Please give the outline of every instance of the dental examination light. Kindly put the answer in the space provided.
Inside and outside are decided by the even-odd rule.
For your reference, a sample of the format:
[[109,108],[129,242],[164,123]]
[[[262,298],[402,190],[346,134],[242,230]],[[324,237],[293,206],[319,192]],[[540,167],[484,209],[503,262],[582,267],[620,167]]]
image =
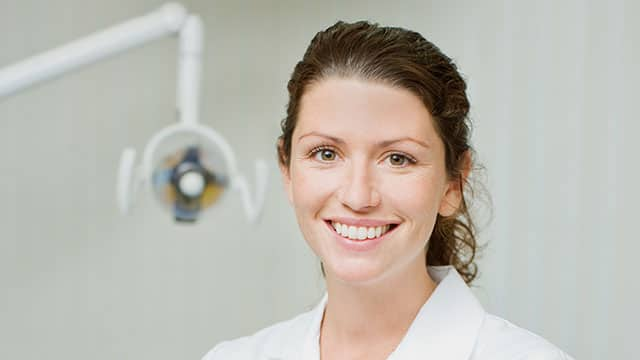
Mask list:
[[169,3],[150,14],[136,18],[7,67],[0,70],[0,98],[10,95],[26,88],[51,79],[76,69],[139,46],[160,38],[177,35],[179,39],[177,106],[178,123],[164,128],[151,137],[144,149],[141,163],[135,167],[136,149],[126,148],[121,156],[117,180],[117,203],[122,214],[130,213],[134,198],[141,187],[149,187],[152,195],[171,211],[178,222],[195,222],[202,211],[214,204],[226,189],[235,190],[240,192],[245,213],[251,223],[256,221],[263,206],[267,182],[267,164],[259,159],[255,164],[256,177],[255,196],[251,196],[248,182],[238,171],[233,150],[223,137],[213,129],[199,124],[201,62],[203,43],[203,27],[199,16],[188,13],[181,4]]

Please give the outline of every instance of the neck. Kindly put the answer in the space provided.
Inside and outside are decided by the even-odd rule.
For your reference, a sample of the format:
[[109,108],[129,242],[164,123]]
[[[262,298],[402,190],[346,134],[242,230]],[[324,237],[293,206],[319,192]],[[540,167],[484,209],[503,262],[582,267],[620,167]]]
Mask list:
[[327,278],[327,289],[329,296],[321,328],[321,344],[325,347],[348,349],[369,349],[375,344],[388,347],[393,350],[403,338],[420,309],[427,300],[437,285],[430,277],[423,262],[412,265],[413,268],[366,285],[355,285],[337,280],[328,273]]

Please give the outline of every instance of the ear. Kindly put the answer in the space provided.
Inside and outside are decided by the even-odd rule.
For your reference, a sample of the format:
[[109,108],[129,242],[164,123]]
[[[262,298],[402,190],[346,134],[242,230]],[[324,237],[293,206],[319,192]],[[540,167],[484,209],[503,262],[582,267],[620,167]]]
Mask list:
[[461,205],[462,200],[464,183],[465,183],[470,173],[472,162],[470,150],[468,150],[463,154],[461,174],[457,179],[453,179],[448,182],[444,195],[442,199],[438,213],[442,216],[446,217],[454,215]]
[[[284,189],[287,194],[288,200],[290,204],[293,204],[293,197],[292,192],[291,181],[290,170],[288,166],[281,161],[279,156],[279,167],[283,184]],[[277,144],[278,148],[278,154],[282,154],[282,140],[280,139]]]

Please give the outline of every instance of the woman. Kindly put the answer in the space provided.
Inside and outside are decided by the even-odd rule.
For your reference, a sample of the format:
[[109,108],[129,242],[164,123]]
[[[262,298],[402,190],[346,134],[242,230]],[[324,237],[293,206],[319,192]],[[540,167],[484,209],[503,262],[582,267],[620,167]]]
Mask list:
[[467,286],[475,277],[476,238],[465,198],[470,190],[467,179],[473,164],[472,150],[469,144],[468,103],[466,85],[451,60],[417,33],[399,28],[382,27],[365,22],[351,24],[339,22],[315,36],[288,83],[289,102],[278,144],[279,161],[289,200],[293,206],[304,238],[320,259],[326,282],[327,293],[315,309],[288,321],[279,323],[250,336],[219,344],[205,356],[204,360],[225,359],[394,359],[472,359],[476,360],[525,359],[570,359],[567,355],[543,339],[484,311]]

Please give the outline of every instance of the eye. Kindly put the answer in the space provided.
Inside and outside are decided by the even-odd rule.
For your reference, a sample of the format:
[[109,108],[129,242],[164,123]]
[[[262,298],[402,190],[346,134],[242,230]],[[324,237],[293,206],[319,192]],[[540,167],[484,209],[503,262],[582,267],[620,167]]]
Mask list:
[[313,150],[312,149],[312,154],[316,160],[327,162],[333,161],[336,159],[337,155],[335,151],[331,149],[327,148],[317,148]]
[[388,158],[389,164],[395,167],[403,167],[407,166],[412,163],[415,163],[415,160],[411,158],[406,155],[399,153],[393,153],[388,156]]

